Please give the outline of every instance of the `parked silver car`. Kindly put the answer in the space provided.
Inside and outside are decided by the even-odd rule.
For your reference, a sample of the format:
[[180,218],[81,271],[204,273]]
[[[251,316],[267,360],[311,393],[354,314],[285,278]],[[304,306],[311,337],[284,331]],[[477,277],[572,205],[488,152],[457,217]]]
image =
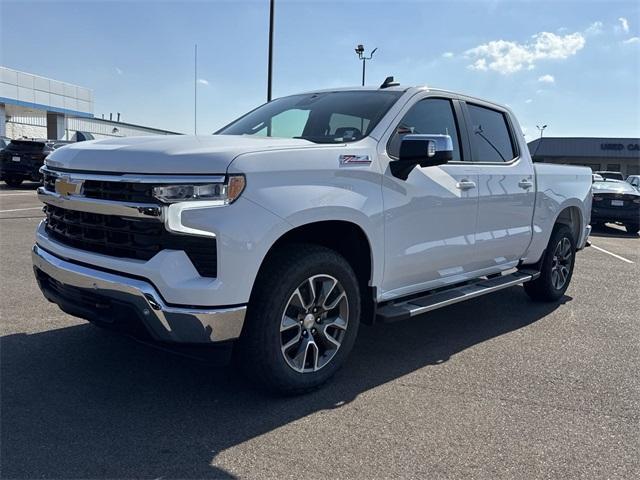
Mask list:
[[636,190],[640,191],[640,175],[629,175],[626,180],[626,182],[631,184]]

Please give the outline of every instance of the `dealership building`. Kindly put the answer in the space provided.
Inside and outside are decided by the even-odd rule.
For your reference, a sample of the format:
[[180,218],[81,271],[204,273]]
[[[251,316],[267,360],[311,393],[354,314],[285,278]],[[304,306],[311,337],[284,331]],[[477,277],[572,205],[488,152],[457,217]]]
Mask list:
[[76,132],[90,133],[94,138],[118,137],[138,135],[176,134],[176,132],[121,122],[117,113],[115,119],[94,118],[94,99],[92,90],[81,86],[44,77],[0,66],[0,136],[16,139],[21,138],[39,138],[72,140]]
[[596,138],[574,137],[543,137],[528,143],[530,152],[535,162],[589,166],[594,171],[604,170],[621,172],[624,176],[640,174],[640,138]]

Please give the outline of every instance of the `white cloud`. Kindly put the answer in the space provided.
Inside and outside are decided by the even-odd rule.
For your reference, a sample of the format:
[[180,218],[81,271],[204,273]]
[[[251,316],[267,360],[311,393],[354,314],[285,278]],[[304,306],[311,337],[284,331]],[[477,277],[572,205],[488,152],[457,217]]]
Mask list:
[[198,78],[197,81],[198,84],[200,84],[208,86],[209,84],[209,83],[206,79],[202,78]]
[[488,70],[487,65],[486,59],[482,58],[481,58],[477,60],[472,64],[468,65],[468,68],[473,70],[484,71]]
[[603,22],[599,21],[595,21],[585,30],[585,34],[588,35],[597,35],[602,33],[603,31]]
[[454,53],[452,52],[444,52],[442,55],[442,57],[446,58],[450,58],[454,57]]
[[548,32],[541,32],[532,36],[532,41],[525,43],[501,40],[491,41],[468,50],[465,53],[468,58],[475,60],[468,68],[482,71],[493,70],[505,75],[514,73],[523,69],[532,70],[539,61],[553,59],[557,60],[564,59],[574,55],[584,47],[586,41],[583,35],[578,32],[566,35],[559,35]]
[[640,42],[640,37],[636,37],[638,36],[634,37],[630,37],[630,38],[623,41],[622,43],[628,45],[635,44],[639,44]]
[[629,33],[630,28],[629,27],[629,23],[627,19],[623,17],[618,18],[618,20],[620,23],[619,29],[620,28],[622,32],[627,33]]
[[123,70],[118,67],[115,67],[115,70],[118,75],[123,75]]
[[525,102],[526,104],[530,104],[534,101],[531,99],[526,99]]
[[538,80],[539,82],[544,83],[552,84],[555,83],[555,79],[552,75],[548,74],[546,74],[544,75],[539,77]]

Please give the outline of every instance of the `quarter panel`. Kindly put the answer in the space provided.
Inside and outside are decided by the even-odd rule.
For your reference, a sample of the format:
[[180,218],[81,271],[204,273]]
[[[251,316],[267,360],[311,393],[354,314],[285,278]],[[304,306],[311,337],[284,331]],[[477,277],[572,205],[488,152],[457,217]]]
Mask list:
[[536,173],[536,199],[533,223],[533,235],[531,243],[523,259],[523,263],[530,264],[538,261],[547,246],[553,227],[560,213],[565,209],[571,207],[577,207],[580,212],[580,229],[581,235],[577,242],[579,248],[583,247],[586,240],[585,227],[590,223],[591,201],[591,170],[586,167],[577,167],[562,165],[554,165],[537,163],[533,165]]

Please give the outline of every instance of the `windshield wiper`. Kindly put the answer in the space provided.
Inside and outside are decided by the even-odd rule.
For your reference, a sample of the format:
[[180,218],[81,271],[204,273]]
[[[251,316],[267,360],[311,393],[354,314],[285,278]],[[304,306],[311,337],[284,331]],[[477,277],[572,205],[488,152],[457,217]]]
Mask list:
[[295,136],[294,139],[302,139],[313,142],[314,143],[342,143],[341,141],[339,142],[335,139],[330,137],[322,136]]

